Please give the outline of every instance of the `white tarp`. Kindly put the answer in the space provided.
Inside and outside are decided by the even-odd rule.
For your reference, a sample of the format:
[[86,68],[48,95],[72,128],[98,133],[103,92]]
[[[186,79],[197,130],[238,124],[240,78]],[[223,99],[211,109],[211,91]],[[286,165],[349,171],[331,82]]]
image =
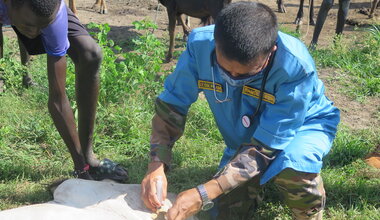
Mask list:
[[[58,186],[54,193],[54,200],[46,203],[26,206],[8,210],[0,211],[0,220],[70,220],[72,219],[87,220],[152,220],[152,212],[147,209],[140,198],[140,184],[120,184],[112,182],[91,181],[78,179],[69,179]],[[168,198],[165,202],[165,204],[175,201],[175,194],[169,193]],[[193,217],[188,220],[197,220]]]

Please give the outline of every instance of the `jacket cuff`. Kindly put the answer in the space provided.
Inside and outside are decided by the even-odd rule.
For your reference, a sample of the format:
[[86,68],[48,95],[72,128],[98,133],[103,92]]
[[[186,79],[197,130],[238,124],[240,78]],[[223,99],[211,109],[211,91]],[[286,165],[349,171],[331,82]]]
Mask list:
[[231,185],[231,183],[232,182],[228,181],[227,176],[219,176],[214,178],[217,182],[222,190],[223,193],[225,194],[229,192],[233,189],[238,185],[240,184],[238,183],[235,184],[237,185]]
[[172,151],[170,147],[168,146],[155,144],[151,144],[150,155],[151,161],[159,161],[164,163],[165,165],[165,172],[170,167],[172,156]]

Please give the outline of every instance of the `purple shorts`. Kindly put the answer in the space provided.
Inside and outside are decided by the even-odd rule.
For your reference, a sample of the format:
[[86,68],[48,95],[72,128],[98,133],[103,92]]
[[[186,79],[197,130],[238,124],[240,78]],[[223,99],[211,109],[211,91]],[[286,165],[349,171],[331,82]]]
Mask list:
[[[62,26],[56,25],[58,26],[55,30],[53,29],[45,33],[43,29],[41,34],[33,39],[28,38],[19,32],[16,27],[12,26],[18,37],[22,42],[26,49],[30,55],[47,54],[55,56],[64,56],[70,45],[69,42],[70,37],[73,37],[83,35],[89,35],[85,27],[81,24],[79,20],[69,8],[65,4],[61,7],[67,7],[63,10],[67,15],[61,17],[68,20],[67,25],[67,31],[63,30],[66,35],[67,32],[67,36],[58,36],[62,31]],[[57,37],[62,38],[57,40],[53,37]],[[65,25],[66,21],[60,21]],[[55,31],[60,33],[51,33]],[[49,39],[53,39],[50,42]]]

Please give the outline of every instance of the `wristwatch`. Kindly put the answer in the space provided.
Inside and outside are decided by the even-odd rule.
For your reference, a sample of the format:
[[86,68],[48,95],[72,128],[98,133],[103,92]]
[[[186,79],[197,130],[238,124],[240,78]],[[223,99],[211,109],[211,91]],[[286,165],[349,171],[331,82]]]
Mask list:
[[202,201],[202,205],[201,210],[206,211],[210,210],[214,205],[214,202],[209,199],[206,189],[203,184],[197,186],[197,189],[201,197]]

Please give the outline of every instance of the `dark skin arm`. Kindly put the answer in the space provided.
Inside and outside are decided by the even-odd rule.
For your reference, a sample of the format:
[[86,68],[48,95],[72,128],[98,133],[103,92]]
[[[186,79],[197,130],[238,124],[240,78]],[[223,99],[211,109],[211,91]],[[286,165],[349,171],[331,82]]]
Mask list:
[[[76,170],[81,170],[85,165],[83,154],[81,150],[78,134],[75,123],[73,112],[70,105],[66,92],[65,88],[66,82],[66,57],[57,57],[48,55],[47,58],[48,75],[49,87],[49,95],[48,108],[55,125],[62,138],[69,149],[70,153],[73,158],[75,164],[74,165]],[[81,175],[88,175],[88,173],[84,173]]]

